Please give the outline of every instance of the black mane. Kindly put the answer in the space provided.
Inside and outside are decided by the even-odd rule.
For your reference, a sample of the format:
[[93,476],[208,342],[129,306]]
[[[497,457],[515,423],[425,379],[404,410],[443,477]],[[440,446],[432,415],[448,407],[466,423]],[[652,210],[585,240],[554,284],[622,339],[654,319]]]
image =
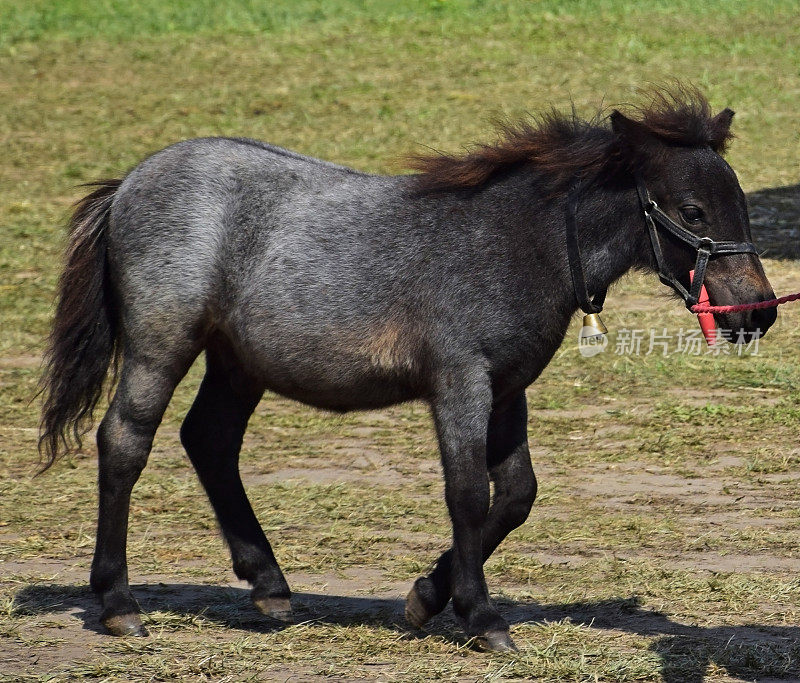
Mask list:
[[[531,164],[547,178],[552,189],[559,189],[577,177],[595,177],[605,172],[611,175],[620,170],[635,167],[641,160],[611,127],[608,116],[599,114],[589,121],[580,119],[575,112],[563,113],[554,109],[521,121],[500,125],[497,143],[491,144],[478,144],[462,155],[436,154],[411,158],[411,167],[419,172],[417,182],[421,190],[441,190],[480,187],[504,172],[522,165]],[[697,89],[682,86],[671,89],[657,89],[650,92],[648,105],[634,108],[633,124],[645,134],[669,144],[694,147],[709,146],[722,154],[731,136],[728,119],[713,116],[708,101]]]

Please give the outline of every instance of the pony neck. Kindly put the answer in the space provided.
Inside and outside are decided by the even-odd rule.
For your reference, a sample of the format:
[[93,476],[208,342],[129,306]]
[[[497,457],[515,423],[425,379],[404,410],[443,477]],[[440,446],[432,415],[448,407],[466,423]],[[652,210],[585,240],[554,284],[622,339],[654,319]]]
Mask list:
[[[586,284],[590,295],[608,287],[633,267],[647,266],[646,248],[650,245],[647,239],[644,219],[634,187],[614,189],[590,186],[581,193],[577,213],[577,232]],[[572,288],[570,272],[570,290]]]

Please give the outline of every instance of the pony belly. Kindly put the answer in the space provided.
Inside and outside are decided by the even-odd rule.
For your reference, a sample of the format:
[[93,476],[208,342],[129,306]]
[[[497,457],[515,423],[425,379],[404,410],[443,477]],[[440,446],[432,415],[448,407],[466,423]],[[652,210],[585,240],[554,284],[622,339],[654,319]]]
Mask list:
[[240,356],[249,358],[252,371],[260,376],[270,390],[313,406],[335,410],[367,409],[389,405],[417,398],[424,394],[425,376],[422,350],[424,346],[419,335],[412,333],[413,326],[408,320],[396,324],[388,318],[376,324],[365,321],[350,321],[346,324],[333,325],[305,319],[302,324],[286,325],[271,324],[248,329],[248,338],[238,345]]
[[269,390],[286,397],[314,407],[340,412],[380,408],[421,397],[421,393],[399,378],[384,378],[373,376],[332,377],[326,373],[318,373],[311,377],[300,376],[293,372],[292,376],[266,376],[266,383]]
[[251,370],[260,376],[269,390],[295,400],[324,409],[342,411],[377,408],[419,398],[423,393],[416,364],[393,362],[387,357],[379,357],[351,349],[344,349],[333,340],[327,345],[294,343],[291,349],[263,348],[249,355]]

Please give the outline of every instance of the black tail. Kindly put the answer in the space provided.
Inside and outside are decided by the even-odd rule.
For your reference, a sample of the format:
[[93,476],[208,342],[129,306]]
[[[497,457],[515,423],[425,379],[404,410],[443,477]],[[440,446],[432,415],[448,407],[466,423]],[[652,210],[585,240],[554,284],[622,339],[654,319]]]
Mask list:
[[101,396],[108,367],[113,363],[115,372],[118,353],[116,315],[111,301],[107,273],[106,230],[111,205],[121,180],[113,179],[90,183],[98,188],[78,202],[70,222],[70,234],[65,267],[59,281],[57,307],[45,357],[45,369],[40,382],[40,390],[44,397],[40,428],[39,451],[46,461],[41,470],[51,466],[58,457],[81,448],[81,436],[92,427],[92,413]]

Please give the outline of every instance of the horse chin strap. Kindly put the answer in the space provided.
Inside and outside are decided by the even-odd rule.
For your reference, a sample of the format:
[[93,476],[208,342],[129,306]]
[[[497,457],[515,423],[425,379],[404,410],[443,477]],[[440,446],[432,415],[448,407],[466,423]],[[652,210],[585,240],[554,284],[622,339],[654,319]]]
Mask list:
[[[698,303],[707,265],[710,259],[717,256],[758,252],[752,242],[715,241],[709,237],[700,237],[675,222],[652,200],[642,179],[636,176],[636,187],[639,200],[649,235],[661,282],[669,286],[681,296],[689,309]],[[602,311],[607,289],[598,289],[591,298],[586,284],[578,238],[577,210],[583,183],[575,180],[568,191],[566,210],[566,240],[568,260],[575,294],[578,305],[585,314],[581,339],[603,336],[607,331],[598,314]],[[659,227],[696,251],[696,259],[690,289],[686,289],[666,267],[658,231]]]

